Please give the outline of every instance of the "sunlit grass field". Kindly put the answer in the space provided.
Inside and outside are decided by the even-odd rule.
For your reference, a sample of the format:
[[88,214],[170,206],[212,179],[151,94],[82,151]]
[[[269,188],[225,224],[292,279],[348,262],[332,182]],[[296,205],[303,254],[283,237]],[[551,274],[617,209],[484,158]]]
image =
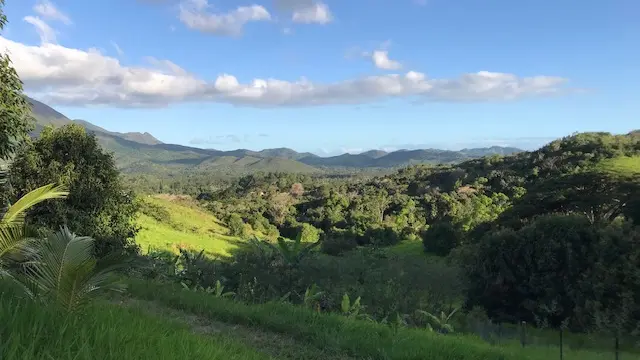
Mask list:
[[59,309],[53,309],[27,299],[20,299],[15,294],[4,290],[0,301],[0,359],[15,360],[54,360],[138,360],[142,359],[175,360],[193,359],[224,360],[230,359],[243,360],[266,360],[270,357],[251,348],[222,333],[205,335],[192,332],[184,325],[178,322],[154,316],[140,309],[127,308],[103,301],[92,304],[80,314],[69,314]]
[[605,160],[599,163],[597,167],[598,169],[620,175],[640,175],[640,156],[634,156],[630,157],[624,156]]
[[228,235],[228,229],[214,216],[187,199],[174,198],[166,196],[150,197],[143,200],[166,209],[170,215],[170,222],[161,222],[148,215],[140,214],[137,221],[140,230],[136,237],[136,242],[144,254],[150,249],[168,250],[176,253],[179,248],[189,249],[197,251],[204,250],[209,256],[224,256],[229,255],[229,251],[237,247],[241,239]]

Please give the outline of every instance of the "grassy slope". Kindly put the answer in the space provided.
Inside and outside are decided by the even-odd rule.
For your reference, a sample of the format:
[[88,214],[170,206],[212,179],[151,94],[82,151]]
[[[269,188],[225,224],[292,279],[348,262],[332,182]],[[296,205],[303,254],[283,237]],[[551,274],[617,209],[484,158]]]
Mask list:
[[640,175],[640,156],[627,157],[625,156],[605,160],[599,163],[596,167],[598,169],[620,175]]
[[147,251],[149,247],[165,250],[177,251],[179,247],[200,251],[204,250],[208,255],[228,255],[228,251],[236,247],[240,239],[228,235],[228,229],[215,217],[188,200],[182,200],[165,196],[144,198],[146,201],[164,208],[171,214],[171,223],[162,223],[151,217],[141,214],[138,220],[138,225],[142,228],[135,240],[141,247],[143,252]]
[[46,307],[28,300],[16,298],[15,294],[4,292],[0,300],[0,359],[23,360],[48,359],[65,360],[120,360],[161,359],[165,360],[206,359],[266,360],[272,357],[255,350],[223,333],[207,336],[193,333],[188,327],[175,321],[152,316],[141,309],[125,308],[105,302],[100,302],[90,305],[81,316],[69,315]]
[[[555,346],[532,346],[522,349],[517,342],[504,343],[499,346],[492,346],[475,337],[462,335],[443,336],[418,329],[393,329],[387,326],[365,321],[352,320],[340,315],[313,312],[301,307],[286,304],[272,303],[261,305],[247,305],[201,293],[190,292],[175,286],[136,280],[131,280],[130,294],[137,298],[158,302],[164,306],[194,314],[203,318],[235,324],[240,324],[286,335],[312,346],[341,353],[358,359],[403,360],[420,359],[447,360],[451,359],[462,360],[469,359],[478,360],[491,359],[546,360],[559,357],[559,348]],[[564,360],[593,360],[611,357],[614,354],[594,351],[580,351],[564,348]],[[623,359],[639,359],[636,355],[624,353]]]

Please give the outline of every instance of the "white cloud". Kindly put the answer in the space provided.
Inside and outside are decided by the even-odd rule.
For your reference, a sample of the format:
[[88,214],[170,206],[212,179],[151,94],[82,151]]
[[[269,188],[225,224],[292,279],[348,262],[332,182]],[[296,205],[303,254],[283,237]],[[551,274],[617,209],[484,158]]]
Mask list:
[[42,43],[56,43],[56,31],[49,26],[48,24],[38,17],[30,16],[26,16],[23,20],[29,23],[35,27],[38,34]]
[[377,50],[372,53],[371,57],[374,64],[377,68],[387,70],[397,70],[402,68],[402,65],[397,61],[390,59],[388,51],[384,50]]
[[314,83],[304,78],[294,82],[275,79],[255,79],[248,83],[241,83],[234,75],[222,74],[212,81],[202,79],[167,60],[147,59],[151,66],[143,67],[125,67],[115,58],[104,55],[95,49],[79,50],[48,43],[37,46],[29,46],[0,37],[0,49],[7,49],[20,76],[29,94],[51,103],[76,106],[99,105],[118,107],[157,107],[188,101],[228,103],[241,106],[264,107],[287,107],[316,106],[330,104],[351,104],[368,103],[390,98],[412,98],[424,101],[499,101],[563,93],[564,78],[545,76],[521,77],[511,74],[482,71],[463,75],[454,79],[432,79],[419,72],[411,71],[401,74],[389,74],[352,79],[329,83]]
[[290,12],[291,14],[291,20],[298,23],[304,23],[309,24],[313,23],[318,24],[327,24],[333,21],[333,16],[328,6],[324,2],[313,0],[274,0],[276,7],[283,11]]
[[124,51],[122,49],[115,41],[111,41],[111,45],[113,46],[115,50],[119,57],[124,55]]
[[310,24],[311,23],[326,24],[332,21],[332,15],[327,5],[322,3],[317,3],[310,7],[294,11],[292,18],[294,22]]
[[46,0],[42,0],[35,5],[33,9],[36,13],[46,19],[59,21],[69,26],[72,22],[68,15],[65,14],[58,9],[56,7],[51,1]]
[[164,73],[173,75],[182,76],[186,76],[188,72],[176,64],[168,60],[153,58],[155,57],[146,57],[145,60],[155,67],[154,69]]
[[211,6],[209,5],[207,0],[185,0],[180,5],[180,11],[179,18],[183,24],[192,29],[208,33],[225,36],[241,36],[244,25],[250,22],[271,20],[271,15],[264,7],[259,5],[243,6],[239,7],[234,10],[227,13],[214,13],[210,11]]

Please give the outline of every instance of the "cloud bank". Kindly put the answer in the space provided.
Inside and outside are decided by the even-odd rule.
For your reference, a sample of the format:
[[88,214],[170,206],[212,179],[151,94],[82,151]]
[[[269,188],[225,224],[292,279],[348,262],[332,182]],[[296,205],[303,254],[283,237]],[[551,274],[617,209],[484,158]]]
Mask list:
[[539,76],[521,77],[514,74],[484,71],[463,74],[456,78],[444,79],[430,78],[424,73],[409,71],[402,74],[389,74],[363,77],[328,83],[315,83],[303,78],[297,81],[258,78],[248,83],[240,83],[234,75],[222,74],[211,80],[202,79],[168,60],[148,59],[149,66],[132,67],[122,65],[118,59],[106,55],[95,49],[81,50],[50,43],[38,45],[26,45],[0,37],[0,49],[7,49],[29,93],[53,104],[78,106],[99,105],[118,107],[159,107],[190,101],[227,103],[241,106],[262,107],[302,107],[339,104],[363,104],[391,98],[406,98],[411,97],[427,101],[502,101],[564,93],[567,79],[553,76]]

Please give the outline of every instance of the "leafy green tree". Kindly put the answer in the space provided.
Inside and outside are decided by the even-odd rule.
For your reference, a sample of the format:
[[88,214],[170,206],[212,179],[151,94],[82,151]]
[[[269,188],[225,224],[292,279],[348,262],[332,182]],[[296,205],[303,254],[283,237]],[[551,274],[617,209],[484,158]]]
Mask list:
[[138,207],[132,194],[124,190],[112,156],[101,149],[95,137],[86,133],[81,126],[74,124],[55,129],[45,128],[40,138],[18,152],[10,168],[10,179],[17,198],[38,187],[43,183],[56,183],[65,185],[70,191],[68,198],[60,202],[40,204],[32,209],[27,216],[27,223],[41,229],[56,228],[67,225],[71,232],[85,234],[96,240],[95,252],[100,258],[109,252],[137,251],[133,241],[136,231],[134,220]]
[[[10,159],[12,155],[16,150],[21,142],[27,138],[34,125],[34,120],[31,114],[31,107],[27,99],[23,94],[23,84],[13,66],[8,54],[0,54],[0,160],[5,160]],[[4,0],[0,0],[0,31],[3,29],[7,21],[2,9],[4,5]]]
[[426,252],[435,254],[441,256],[446,256],[454,249],[463,243],[464,235],[460,228],[450,222],[443,221],[432,225],[423,233],[423,244]]
[[468,248],[467,257],[464,261],[470,286],[467,297],[468,306],[480,305],[484,307],[490,316],[502,320],[531,322],[540,319],[553,326],[560,326],[566,319],[574,319],[576,306],[590,293],[585,290],[583,280],[595,264],[598,258],[601,246],[598,232],[586,217],[578,215],[549,214],[538,218],[533,222],[519,230],[505,229],[490,233]]
[[617,175],[603,172],[589,171],[555,177],[537,183],[532,188],[511,211],[507,211],[502,218],[502,222],[516,225],[523,219],[529,219],[542,214],[557,212],[562,213],[579,213],[587,217],[591,223],[609,223],[618,217],[627,213],[629,208],[635,206],[634,200],[640,190],[640,178]]
[[311,225],[306,223],[303,223],[299,229],[302,243],[303,242],[315,242],[319,241],[320,237],[320,230]]
[[228,224],[231,236],[235,236],[242,237],[246,236],[245,225],[243,220],[241,216],[237,214],[232,214],[229,218]]
[[[589,291],[592,296],[587,297],[584,302],[577,303],[585,316],[593,316],[595,328],[601,332],[610,334],[615,337],[617,341],[624,335],[638,332],[640,328],[638,324],[638,314],[640,314],[640,250],[637,245],[640,240],[640,228],[627,223],[617,223],[600,230],[601,239],[597,262],[585,276],[582,287]],[[617,352],[620,347],[616,347]]]

